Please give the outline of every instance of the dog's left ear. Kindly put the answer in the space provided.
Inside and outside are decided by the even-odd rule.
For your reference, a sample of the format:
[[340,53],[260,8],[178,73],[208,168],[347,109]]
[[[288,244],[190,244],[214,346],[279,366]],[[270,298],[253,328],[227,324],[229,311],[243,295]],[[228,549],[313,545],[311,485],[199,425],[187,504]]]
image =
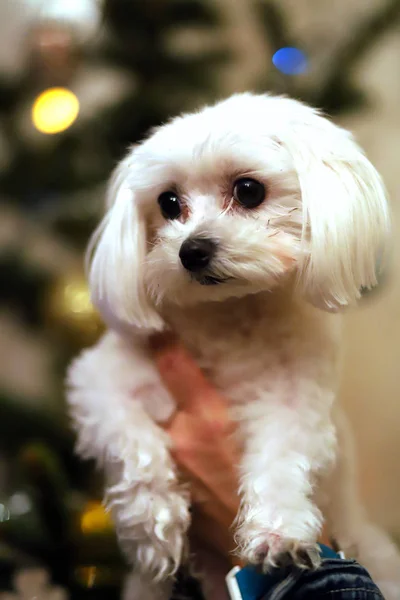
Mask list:
[[108,325],[116,329],[123,329],[128,325],[144,330],[161,330],[164,325],[162,320],[150,302],[144,286],[144,274],[146,250],[146,226],[143,208],[139,203],[135,189],[135,172],[133,166],[135,155],[132,150],[116,169],[109,184],[107,198],[107,212],[102,222],[93,236],[87,253],[87,265],[92,299]]
[[282,141],[291,155],[298,175],[302,195],[304,260],[299,270],[299,282],[310,301],[315,305],[326,310],[333,311],[354,303],[360,298],[362,288],[369,289],[377,283],[377,263],[387,243],[390,230],[388,208],[384,186],[379,175],[348,132],[336,126],[313,110],[301,105],[299,118],[291,122]]

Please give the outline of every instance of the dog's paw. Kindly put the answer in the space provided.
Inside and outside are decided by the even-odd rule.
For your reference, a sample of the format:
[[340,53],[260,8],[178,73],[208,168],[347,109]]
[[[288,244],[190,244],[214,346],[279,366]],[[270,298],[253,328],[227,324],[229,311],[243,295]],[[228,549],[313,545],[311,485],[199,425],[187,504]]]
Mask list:
[[[244,515],[235,537],[238,544],[238,553],[246,563],[262,565],[264,570],[280,567],[291,564],[303,569],[316,568],[320,562],[320,555],[318,549],[317,541],[322,523],[322,516],[318,508],[307,500],[301,510],[288,507],[270,510],[254,510]],[[257,518],[253,518],[256,511]]]
[[[166,465],[164,477],[165,481],[157,487],[154,483],[147,485],[142,482],[138,483],[133,476],[129,481],[127,470],[124,474],[126,478],[106,490],[106,506],[110,510],[116,529],[118,539],[121,547],[128,561],[142,572],[149,575],[157,581],[173,575],[187,555],[187,544],[186,533],[190,523],[189,496],[187,490],[179,488],[173,478],[169,478],[169,473]],[[141,470],[141,479],[151,481],[152,471]],[[170,476],[174,475],[171,469]]]
[[124,514],[119,513],[118,532],[121,545],[127,556],[132,560],[133,564],[140,567],[141,572],[152,574],[155,579],[160,580],[175,574],[187,554],[187,543],[186,532],[190,523],[190,516],[188,499],[184,493],[178,493],[171,491],[165,496],[152,491],[148,498],[143,499],[148,504],[142,518],[137,518],[138,512],[135,508],[136,502],[132,500],[131,505]]
[[253,564],[260,565],[265,572],[274,568],[282,568],[290,565],[294,565],[298,568],[303,569],[313,569],[319,567],[321,560],[318,546],[316,543],[302,542],[298,540],[289,538],[284,538],[274,532],[266,536],[264,542],[254,548],[248,557],[249,561]]

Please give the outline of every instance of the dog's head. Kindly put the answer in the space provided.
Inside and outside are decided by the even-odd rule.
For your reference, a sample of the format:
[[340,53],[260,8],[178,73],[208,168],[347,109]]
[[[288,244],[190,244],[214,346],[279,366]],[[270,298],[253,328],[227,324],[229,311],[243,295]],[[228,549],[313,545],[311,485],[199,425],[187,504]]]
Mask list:
[[376,259],[386,240],[389,224],[385,193],[380,177],[349,134],[324,118],[316,111],[294,100],[266,95],[239,94],[211,107],[177,118],[156,130],[146,141],[132,149],[118,167],[110,184],[107,204],[108,212],[93,239],[90,254],[90,280],[94,301],[103,311],[117,319],[148,328],[162,328],[158,308],[165,302],[183,304],[222,299],[273,289],[289,278],[297,280],[297,289],[316,305],[327,310],[335,310],[353,303],[359,298],[361,288],[376,284]]

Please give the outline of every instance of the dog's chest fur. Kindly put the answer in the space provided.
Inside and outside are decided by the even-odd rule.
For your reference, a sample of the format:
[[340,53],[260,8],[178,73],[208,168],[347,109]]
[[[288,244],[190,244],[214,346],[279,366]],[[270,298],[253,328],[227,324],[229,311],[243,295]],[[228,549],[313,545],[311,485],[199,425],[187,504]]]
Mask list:
[[281,390],[284,395],[295,393],[291,384],[296,376],[312,376],[316,381],[330,379],[332,384],[336,376],[337,351],[339,328],[339,319],[315,309],[304,303],[298,303],[286,293],[262,293],[222,302],[209,303],[190,308],[169,310],[166,315],[167,320],[180,337],[208,378],[234,402],[244,402],[249,400],[248,393],[254,394],[256,388],[265,391],[274,389],[277,378],[286,383]]

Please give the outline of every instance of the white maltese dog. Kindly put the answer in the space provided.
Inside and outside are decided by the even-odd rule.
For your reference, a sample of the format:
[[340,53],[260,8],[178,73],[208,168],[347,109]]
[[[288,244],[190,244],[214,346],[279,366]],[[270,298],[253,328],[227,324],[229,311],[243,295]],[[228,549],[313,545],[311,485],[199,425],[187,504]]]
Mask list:
[[132,148],[115,172],[109,190],[106,215],[94,237],[90,251],[90,284],[93,297],[110,328],[100,342],[76,359],[69,372],[68,393],[81,456],[95,458],[106,473],[106,497],[122,547],[134,569],[126,588],[129,600],[168,600],[175,571],[186,557],[186,535],[190,522],[190,498],[178,482],[177,470],[170,455],[170,439],[159,425],[175,411],[174,401],[164,387],[149,354],[148,335],[167,327],[176,332],[211,382],[227,397],[238,425],[238,442],[243,451],[240,467],[240,507],[235,534],[242,561],[272,566],[289,556],[295,564],[318,564],[316,545],[324,520],[342,549],[367,567],[388,599],[400,599],[400,562],[393,543],[367,520],[357,494],[346,423],[335,402],[341,349],[340,317],[332,313],[357,302],[361,290],[376,284],[376,260],[385,244],[389,227],[388,209],[381,178],[349,134],[312,109],[292,99],[244,93],[194,113],[181,116],[155,130],[144,142]]

